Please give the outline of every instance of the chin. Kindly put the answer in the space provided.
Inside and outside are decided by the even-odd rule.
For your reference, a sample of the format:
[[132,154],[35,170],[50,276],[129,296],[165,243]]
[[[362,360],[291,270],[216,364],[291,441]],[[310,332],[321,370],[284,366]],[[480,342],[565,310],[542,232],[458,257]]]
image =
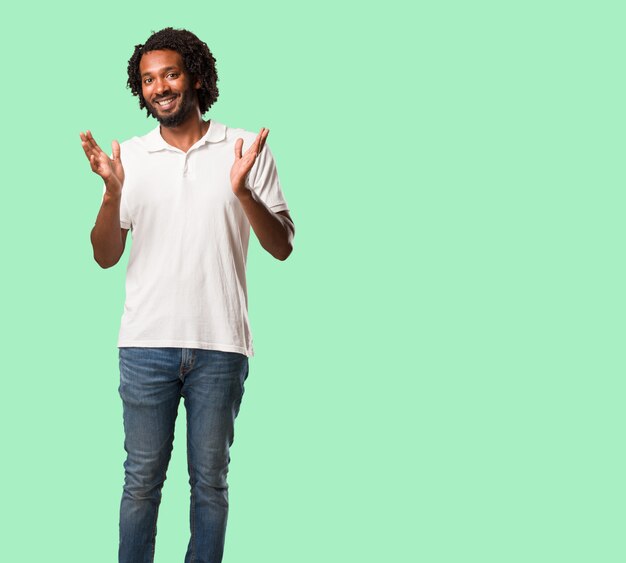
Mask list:
[[160,124],[166,127],[176,127],[184,123],[189,116],[193,108],[185,108],[184,106],[179,108],[172,114],[166,114],[160,113],[153,105],[147,105],[150,113]]
[[156,119],[158,120],[160,124],[166,127],[176,127],[180,125],[185,121],[186,117],[181,115],[164,116],[160,116],[156,115]]

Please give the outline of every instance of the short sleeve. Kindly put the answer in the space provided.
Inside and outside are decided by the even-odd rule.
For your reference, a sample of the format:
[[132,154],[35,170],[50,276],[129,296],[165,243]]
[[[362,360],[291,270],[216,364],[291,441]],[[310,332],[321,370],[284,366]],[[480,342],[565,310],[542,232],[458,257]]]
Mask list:
[[[132,229],[132,223],[129,212],[128,208],[127,199],[125,196],[124,189],[122,189],[122,195],[120,203],[120,224],[121,228],[129,230]],[[106,187],[107,186],[103,185],[103,189],[102,198],[103,200],[106,191]]]
[[248,180],[250,187],[268,207],[271,211],[276,212],[288,210],[288,206],[283,194],[280,184],[274,158],[267,143],[262,150],[250,172]]

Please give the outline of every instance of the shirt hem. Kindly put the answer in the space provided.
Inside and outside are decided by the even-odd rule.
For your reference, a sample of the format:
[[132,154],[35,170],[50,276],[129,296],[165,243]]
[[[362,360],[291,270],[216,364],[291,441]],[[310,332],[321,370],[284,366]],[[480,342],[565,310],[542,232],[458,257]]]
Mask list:
[[282,211],[289,211],[289,209],[286,203],[281,203],[270,206],[268,206],[271,211],[276,213]]
[[153,340],[141,341],[134,341],[118,340],[117,348],[128,347],[166,348],[191,348],[207,350],[215,350],[229,352],[239,353],[251,358],[254,354],[253,347],[247,348],[230,344],[210,343],[198,341]]

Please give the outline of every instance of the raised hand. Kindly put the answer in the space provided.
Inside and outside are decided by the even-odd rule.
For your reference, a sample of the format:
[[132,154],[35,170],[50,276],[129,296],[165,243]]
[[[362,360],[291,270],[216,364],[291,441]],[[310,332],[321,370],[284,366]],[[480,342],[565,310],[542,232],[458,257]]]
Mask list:
[[124,172],[120,156],[120,144],[116,141],[112,141],[112,160],[99,146],[88,129],[85,133],[80,132],[81,143],[85,153],[90,163],[92,171],[97,174],[104,180],[107,191],[119,194],[122,188],[124,180]]
[[243,139],[239,138],[235,144],[235,160],[230,172],[230,176],[232,188],[236,196],[244,195],[249,191],[245,186],[246,178],[263,147],[270,129],[262,128],[254,142],[242,156]]

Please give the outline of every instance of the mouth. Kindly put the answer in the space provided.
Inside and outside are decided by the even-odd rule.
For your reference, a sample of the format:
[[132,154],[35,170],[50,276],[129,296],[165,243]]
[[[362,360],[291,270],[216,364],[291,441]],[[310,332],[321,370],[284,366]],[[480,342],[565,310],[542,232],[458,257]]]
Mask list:
[[163,110],[168,110],[172,109],[175,105],[176,101],[176,96],[169,96],[171,97],[164,98],[160,100],[156,100],[155,103],[156,106]]

